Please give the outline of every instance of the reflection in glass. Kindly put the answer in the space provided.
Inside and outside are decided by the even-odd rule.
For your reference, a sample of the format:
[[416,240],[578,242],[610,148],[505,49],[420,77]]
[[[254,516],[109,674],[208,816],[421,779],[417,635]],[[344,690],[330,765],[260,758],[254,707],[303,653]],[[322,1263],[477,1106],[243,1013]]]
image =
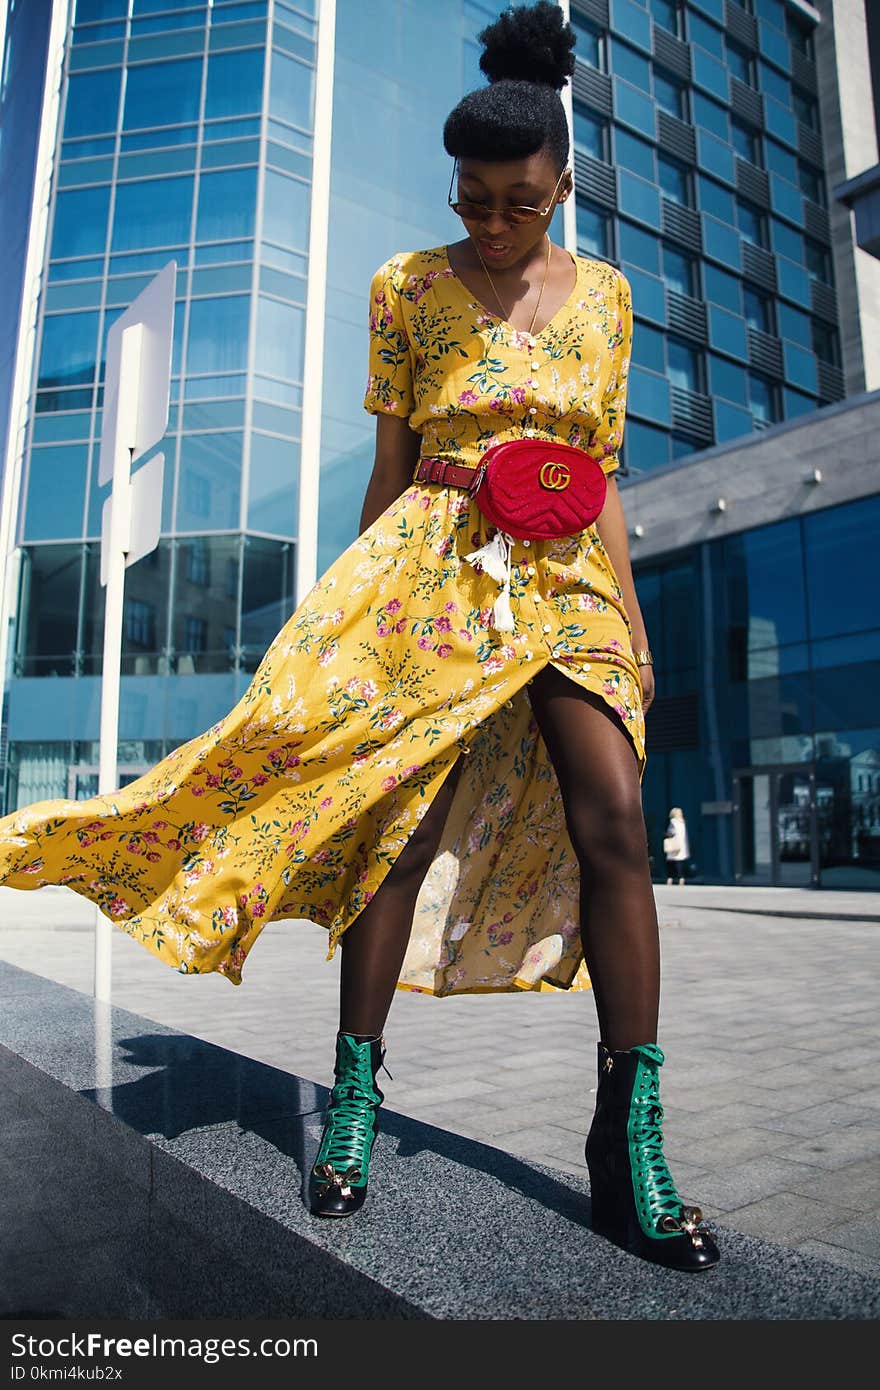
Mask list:
[[579,254],[584,254],[602,258],[608,255],[608,215],[601,210],[578,197],[576,203],[577,249]]
[[573,109],[573,138],[575,149],[581,150],[592,157],[601,160],[605,160],[605,124],[601,119],[585,110],[576,103]]
[[246,370],[247,360],[249,309],[249,296],[232,296],[193,300],[191,304],[187,353],[187,370],[190,375],[242,371]]
[[172,618],[172,646],[177,674],[198,674],[222,672],[234,669],[236,661],[236,628],[240,543],[239,536],[206,536],[177,541]]
[[241,480],[242,434],[238,431],[183,435],[181,442],[177,512],[177,528],[181,531],[231,530],[238,528]]
[[261,111],[264,62],[264,49],[256,48],[230,53],[214,52],[209,55],[205,110],[205,119],[255,114]]
[[859,887],[876,889],[880,884],[880,728],[859,728],[840,733],[832,731],[818,733],[816,737],[817,750],[816,769],[821,881],[825,887]]
[[82,189],[60,191],[56,199],[51,251],[51,258],[103,255],[106,243],[110,190],[109,185]]
[[266,240],[286,247],[307,249],[308,245],[308,232],[310,209],[310,186],[304,182],[268,169],[265,175],[263,226],[263,235]]
[[251,237],[254,231],[257,183],[257,168],[246,168],[213,173],[202,173],[199,183],[196,241],[215,241]]
[[269,111],[272,117],[311,131],[313,119],[313,102],[314,68],[287,55],[275,48],[272,53]]
[[604,48],[601,34],[576,10],[572,10],[570,17],[570,21],[576,37],[576,45],[574,51],[576,58],[599,70],[604,70]]
[[696,266],[694,257],[664,242],[662,246],[662,269],[667,288],[677,293],[693,297],[696,292]]
[[807,635],[800,524],[794,519],[729,537],[724,542],[724,566],[726,579],[731,680],[747,679],[752,673],[748,655],[762,648],[774,648],[804,641]]
[[653,76],[654,94],[655,102],[660,109],[680,119],[686,119],[684,86],[667,74],[660,71],[655,68]]
[[268,648],[293,611],[295,545],[249,536],[245,540],[241,626],[242,659],[244,670],[254,671]]
[[778,393],[775,384],[755,373],[750,371],[748,375],[749,393],[749,405],[752,416],[753,428],[763,428],[775,422],[779,417]]
[[99,316],[97,312],[50,315],[44,316],[38,382],[38,388],[69,386],[91,381],[94,376]]
[[668,379],[673,386],[696,392],[702,391],[702,355],[699,350],[692,348],[686,342],[669,336],[667,340],[668,365],[667,370]]
[[254,431],[252,435],[247,522],[248,529],[291,538],[296,537],[300,457],[300,443],[290,440],[277,438]]
[[155,246],[175,246],[188,242],[189,238],[194,181],[192,177],[170,178],[133,183],[117,184],[112,243],[112,251],[133,250]]
[[31,451],[28,471],[26,505],[24,525],[24,541],[31,541],[80,537],[82,532],[89,453],[89,445],[85,443],[51,447],[34,447]]
[[116,68],[84,73],[72,73],[69,78],[65,111],[63,138],[85,136],[116,129],[122,69]]
[[281,302],[261,295],[258,301],[258,314],[256,339],[255,372],[289,381],[302,380],[303,370],[304,332],[304,310],[297,306]]
[[21,593],[14,674],[24,676],[66,676],[74,674],[83,546],[66,544],[26,548],[22,554]]
[[128,67],[127,75],[122,129],[127,130],[166,125],[179,125],[198,120],[202,62],[200,57],[146,64],[135,64]]

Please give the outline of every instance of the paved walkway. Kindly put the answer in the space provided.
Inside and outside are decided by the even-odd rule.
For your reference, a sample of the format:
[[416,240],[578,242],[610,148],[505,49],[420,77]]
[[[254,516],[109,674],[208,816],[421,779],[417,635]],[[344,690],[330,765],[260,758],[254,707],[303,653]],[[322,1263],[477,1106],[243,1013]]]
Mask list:
[[[876,987],[880,951],[880,893],[662,886],[656,887],[663,957],[660,1041],[668,1058],[663,1074],[666,1148],[678,1187],[720,1225],[775,1241],[862,1273],[880,1276],[880,1028]],[[583,1142],[592,1109],[597,1030],[591,994],[464,996],[442,1000],[400,992],[393,1005],[386,1035],[392,1081],[382,1074],[387,1105],[394,1110],[578,1175],[584,1175]],[[331,1082],[339,961],[324,962],[326,932],[312,924],[291,922],[266,926],[245,966],[242,987],[217,976],[185,977],[164,966],[120,931],[113,935],[114,1002],[125,1009],[324,1084]],[[62,888],[26,893],[0,888],[0,958],[85,992],[92,991],[92,907]]]

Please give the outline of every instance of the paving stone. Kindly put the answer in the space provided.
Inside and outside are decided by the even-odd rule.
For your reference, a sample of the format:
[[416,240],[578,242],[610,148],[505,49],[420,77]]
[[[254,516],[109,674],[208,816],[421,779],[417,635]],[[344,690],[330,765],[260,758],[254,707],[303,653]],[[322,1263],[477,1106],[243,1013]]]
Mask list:
[[811,1166],[830,1169],[843,1168],[854,1160],[874,1156],[875,1161],[880,1161],[880,1128],[857,1125],[852,1125],[803,1140],[798,1146],[778,1151],[780,1157],[793,1159]]
[[786,1245],[797,1246],[804,1240],[814,1238],[835,1227],[847,1214],[843,1208],[836,1208],[827,1203],[815,1201],[791,1192],[778,1191],[774,1195],[725,1212],[725,1222],[733,1222],[738,1230]]
[[776,1154],[747,1160],[735,1166],[728,1166],[706,1173],[703,1187],[704,1201],[727,1213],[735,1211],[781,1192],[790,1191],[805,1178],[806,1165],[789,1161],[783,1156]]

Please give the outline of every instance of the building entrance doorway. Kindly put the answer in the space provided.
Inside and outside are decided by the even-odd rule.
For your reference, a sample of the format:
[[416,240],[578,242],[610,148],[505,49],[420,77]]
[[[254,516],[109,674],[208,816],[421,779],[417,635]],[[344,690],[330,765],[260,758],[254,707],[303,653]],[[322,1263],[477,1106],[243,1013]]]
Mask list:
[[819,887],[820,852],[815,773],[809,766],[798,765],[746,768],[733,775],[735,880],[745,885]]

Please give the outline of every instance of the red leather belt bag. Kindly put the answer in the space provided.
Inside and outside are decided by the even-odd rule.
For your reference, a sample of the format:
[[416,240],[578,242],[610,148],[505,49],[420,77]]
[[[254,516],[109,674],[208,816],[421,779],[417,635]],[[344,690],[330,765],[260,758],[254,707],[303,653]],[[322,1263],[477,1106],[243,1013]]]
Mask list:
[[459,487],[471,494],[484,516],[501,531],[516,539],[538,540],[578,534],[592,524],[600,514],[606,500],[607,478],[599,462],[581,449],[563,443],[522,438],[497,444],[486,451],[477,470],[440,458],[421,458],[415,480]]

